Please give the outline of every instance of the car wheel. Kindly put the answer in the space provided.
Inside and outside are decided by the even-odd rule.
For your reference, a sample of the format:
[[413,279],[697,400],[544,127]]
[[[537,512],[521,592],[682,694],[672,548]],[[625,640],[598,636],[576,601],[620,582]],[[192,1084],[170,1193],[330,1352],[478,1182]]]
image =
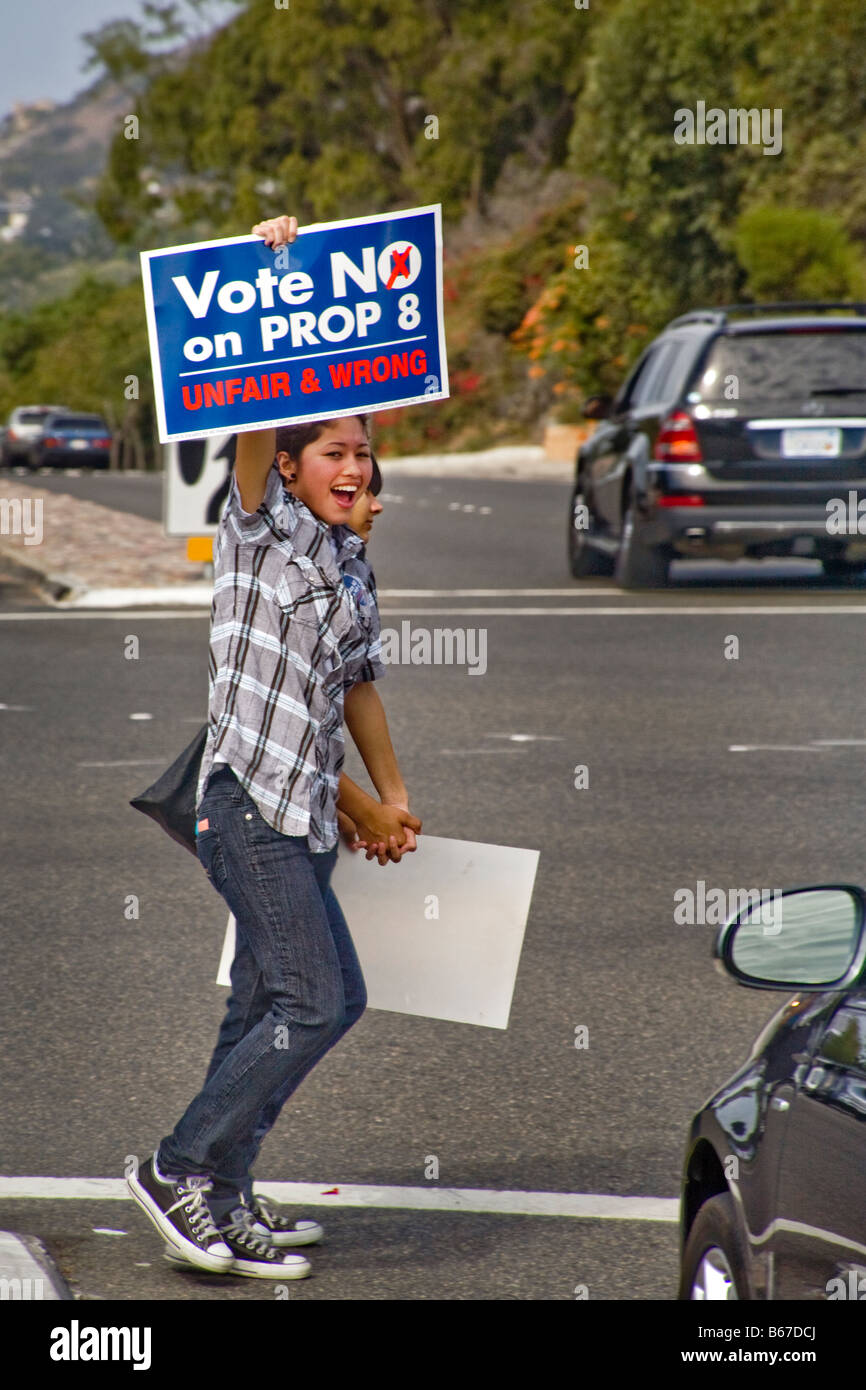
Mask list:
[[623,521],[619,548],[616,559],[614,573],[617,584],[624,589],[662,588],[667,586],[671,556],[669,548],[662,545],[649,545],[642,537],[641,521],[636,510],[634,495],[630,494]]
[[823,571],[828,578],[839,579],[852,578],[862,573],[864,569],[864,562],[853,561],[838,557],[828,557],[821,560]]
[[747,1259],[736,1221],[733,1200],[728,1192],[711,1198],[700,1207],[689,1234],[682,1257],[681,1278],[678,1299],[686,1301],[732,1301],[748,1299]]
[[570,571],[573,577],[580,578],[592,575],[609,575],[613,573],[613,561],[608,555],[598,550],[589,540],[590,530],[585,527],[578,528],[575,524],[578,506],[588,508],[580,483],[578,483],[572,495],[570,506],[568,534],[568,551]]

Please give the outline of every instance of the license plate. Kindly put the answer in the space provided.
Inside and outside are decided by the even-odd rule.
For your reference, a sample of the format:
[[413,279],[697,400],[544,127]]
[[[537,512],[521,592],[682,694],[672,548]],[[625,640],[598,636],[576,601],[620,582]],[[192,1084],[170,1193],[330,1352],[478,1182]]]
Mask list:
[[841,450],[841,430],[837,427],[825,427],[823,428],[787,428],[782,430],[781,449],[782,457],[837,457]]
[[70,447],[74,449],[83,449],[88,447],[88,441],[84,439],[74,439],[70,441]]
[[813,555],[815,550],[815,542],[813,537],[799,537],[794,539],[791,548],[791,555],[800,557]]

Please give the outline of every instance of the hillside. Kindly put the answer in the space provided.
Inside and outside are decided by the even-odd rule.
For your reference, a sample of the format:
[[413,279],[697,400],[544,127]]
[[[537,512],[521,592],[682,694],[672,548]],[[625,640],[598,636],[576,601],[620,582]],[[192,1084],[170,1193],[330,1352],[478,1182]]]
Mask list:
[[0,310],[24,310],[69,291],[84,269],[113,280],[138,273],[132,256],[119,252],[92,207],[110,146],[129,101],[115,84],[103,79],[68,103],[19,106],[0,123]]

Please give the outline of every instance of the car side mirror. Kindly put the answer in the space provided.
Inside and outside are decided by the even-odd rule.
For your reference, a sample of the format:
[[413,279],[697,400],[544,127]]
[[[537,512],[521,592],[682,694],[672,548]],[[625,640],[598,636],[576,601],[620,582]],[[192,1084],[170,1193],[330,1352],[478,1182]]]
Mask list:
[[612,398],[605,394],[588,396],[581,409],[582,414],[585,419],[598,420],[606,419],[610,415],[612,406]]
[[844,989],[856,984],[866,961],[866,893],[852,885],[821,885],[771,893],[753,891],[746,896],[760,900],[751,902],[720,928],[713,953],[723,969],[740,983],[757,988],[804,990]]

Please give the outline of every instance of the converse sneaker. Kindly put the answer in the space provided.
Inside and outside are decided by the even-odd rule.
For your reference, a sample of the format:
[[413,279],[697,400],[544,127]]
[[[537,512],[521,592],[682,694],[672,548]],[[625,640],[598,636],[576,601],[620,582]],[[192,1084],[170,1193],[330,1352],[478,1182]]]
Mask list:
[[[306,1277],[313,1271],[310,1263],[301,1255],[285,1254],[256,1229],[256,1221],[249,1207],[241,1206],[234,1210],[226,1223],[219,1228],[219,1234],[232,1253],[234,1261],[230,1273],[253,1277],[279,1279],[297,1279]],[[164,1252],[164,1259],[179,1267],[190,1267],[192,1262],[171,1245]]]
[[233,1252],[225,1242],[212,1217],[204,1195],[211,1189],[210,1179],[205,1176],[182,1176],[171,1178],[158,1174],[154,1155],[126,1180],[130,1194],[174,1250],[193,1266],[213,1272],[227,1272],[233,1265]]
[[251,1202],[250,1207],[256,1222],[256,1229],[266,1234],[272,1244],[280,1248],[301,1246],[317,1243],[323,1239],[324,1231],[320,1224],[313,1220],[293,1220],[287,1208],[274,1204],[254,1195]]

